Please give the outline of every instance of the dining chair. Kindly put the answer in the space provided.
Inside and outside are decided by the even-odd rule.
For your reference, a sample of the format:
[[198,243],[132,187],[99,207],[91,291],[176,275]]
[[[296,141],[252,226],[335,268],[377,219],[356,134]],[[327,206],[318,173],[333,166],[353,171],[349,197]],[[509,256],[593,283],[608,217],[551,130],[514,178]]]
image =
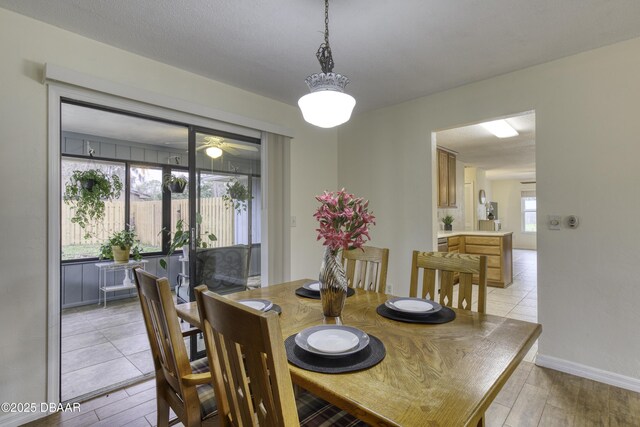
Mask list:
[[172,409],[184,426],[212,426],[217,425],[216,419],[217,409],[207,357],[190,362],[186,349],[184,337],[201,332],[195,328],[183,333],[180,327],[168,279],[158,278],[136,267],[134,275],[155,368],[157,412],[157,426],[169,426],[169,409]]
[[[456,275],[459,281],[457,308],[461,309],[472,310],[473,283],[478,284],[478,297],[477,312],[486,313],[487,277],[487,258],[483,255],[475,255],[441,252],[425,252],[413,251],[410,287],[409,295],[417,298],[420,270],[423,270],[421,297],[437,301],[444,306],[453,307],[453,293]],[[439,271],[439,285],[436,289],[436,271]],[[438,293],[440,301],[436,299]]]
[[247,290],[247,287],[251,253],[249,245],[236,245],[224,247],[199,249],[196,252],[196,275],[195,286],[202,285],[207,285],[208,289],[219,294],[227,294]]
[[209,363],[212,369],[221,426],[256,426],[265,427],[312,426],[367,426],[362,421],[306,391],[301,391],[296,397],[292,384],[278,314],[273,311],[263,312],[255,310],[207,290],[206,286],[200,286],[196,289],[196,297]]
[[384,294],[386,289],[386,283],[389,253],[389,249],[369,246],[364,246],[360,249],[354,249],[342,252],[342,261],[344,266],[346,263],[346,273],[348,284],[351,287],[374,291]]

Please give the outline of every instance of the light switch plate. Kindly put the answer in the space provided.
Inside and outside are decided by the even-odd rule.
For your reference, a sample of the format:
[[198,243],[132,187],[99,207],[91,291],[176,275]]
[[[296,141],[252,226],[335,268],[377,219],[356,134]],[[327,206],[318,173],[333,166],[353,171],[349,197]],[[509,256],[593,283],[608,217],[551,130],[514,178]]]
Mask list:
[[560,230],[561,228],[561,216],[557,215],[549,215],[548,218],[548,226],[549,230]]

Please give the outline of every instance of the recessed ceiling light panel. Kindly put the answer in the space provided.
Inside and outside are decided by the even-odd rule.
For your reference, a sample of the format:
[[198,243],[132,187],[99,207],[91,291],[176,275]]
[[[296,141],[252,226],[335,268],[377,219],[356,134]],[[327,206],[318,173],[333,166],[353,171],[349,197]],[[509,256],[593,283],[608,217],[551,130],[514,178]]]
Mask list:
[[505,138],[514,137],[520,134],[504,119],[497,120],[483,123],[479,124],[499,138]]

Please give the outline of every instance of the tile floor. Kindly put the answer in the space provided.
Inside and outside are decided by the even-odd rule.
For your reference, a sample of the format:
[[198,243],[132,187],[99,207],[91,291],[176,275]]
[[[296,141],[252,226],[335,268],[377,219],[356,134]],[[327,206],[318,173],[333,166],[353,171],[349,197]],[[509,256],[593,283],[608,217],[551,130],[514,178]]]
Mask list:
[[110,302],[106,309],[96,305],[86,306],[64,310],[62,315],[61,348],[61,399],[65,401],[90,394],[99,393],[103,390],[141,378],[146,374],[152,374],[153,366],[147,337],[138,299],[127,299]]
[[[128,385],[153,374],[153,363],[138,298],[109,301],[105,309],[100,305],[94,304],[63,310],[62,316],[61,347],[61,401],[83,400],[103,393],[115,387]],[[259,286],[260,276],[249,278],[249,286]]]

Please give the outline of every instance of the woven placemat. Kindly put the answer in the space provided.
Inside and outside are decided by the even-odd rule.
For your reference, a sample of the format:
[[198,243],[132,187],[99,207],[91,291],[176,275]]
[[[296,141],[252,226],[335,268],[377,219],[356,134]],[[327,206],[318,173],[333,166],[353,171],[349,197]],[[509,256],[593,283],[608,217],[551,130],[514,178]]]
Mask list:
[[399,321],[411,323],[434,324],[440,324],[450,322],[456,318],[456,314],[452,309],[443,306],[441,310],[435,313],[425,315],[419,314],[402,313],[389,308],[384,304],[380,304],[376,310],[378,314],[386,318]]
[[338,358],[329,358],[316,355],[305,350],[296,345],[295,340],[296,334],[289,336],[285,341],[285,345],[288,361],[294,365],[306,370],[323,373],[343,373],[356,371],[366,369],[374,366],[384,359],[386,355],[386,350],[384,344],[375,336],[369,335],[370,340],[369,345],[360,351],[354,354]]
[[[295,290],[296,295],[307,298],[314,299],[322,299],[320,298],[320,294],[319,292],[311,291],[305,288],[301,287]],[[355,290],[353,288],[349,287],[348,289],[347,287],[347,297],[349,297],[355,294]]]

